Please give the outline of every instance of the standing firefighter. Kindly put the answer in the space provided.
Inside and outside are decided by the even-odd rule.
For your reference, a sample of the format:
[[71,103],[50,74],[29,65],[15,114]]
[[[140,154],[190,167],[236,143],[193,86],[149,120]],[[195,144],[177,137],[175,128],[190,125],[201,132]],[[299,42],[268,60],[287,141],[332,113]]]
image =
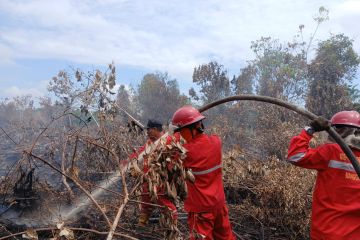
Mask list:
[[[147,124],[147,133],[148,139],[145,145],[140,148],[137,152],[130,156],[130,160],[136,158],[141,154],[147,151],[156,140],[160,138],[163,134],[162,124],[158,121],[154,120],[149,120]],[[150,217],[153,210],[153,206],[148,203],[152,203],[149,193],[149,186],[147,182],[144,182],[143,187],[142,195],[141,199],[143,203],[141,205],[141,211],[138,223],[143,226],[147,225]],[[173,218],[176,223],[177,216],[177,211],[175,205],[163,194],[159,193],[156,203],[160,205],[165,207],[165,211],[170,211]],[[144,155],[143,168],[143,173],[145,174],[149,171],[148,160]]]
[[184,161],[184,167],[191,170],[195,178],[194,183],[187,181],[188,195],[184,203],[185,210],[188,212],[188,222],[190,230],[190,239],[236,239],[233,235],[228,215],[228,209],[226,205],[224,190],[222,179],[222,162],[221,141],[219,137],[214,135],[210,136],[204,133],[204,127],[202,120],[205,118],[198,110],[191,106],[183,106],[174,113],[172,120],[172,124],[176,127],[174,132],[179,132],[186,142],[183,146],[187,151],[187,155]]
[[[355,172],[351,163],[339,146],[329,137],[330,142],[315,148],[309,148],[309,143],[314,132],[322,131],[329,128],[329,122],[322,118],[318,118],[310,123],[311,127],[307,127],[297,136],[291,140],[288,152],[288,160],[295,165],[306,168],[317,170],[317,177],[313,195],[312,211],[311,240],[318,240],[323,239],[330,240],[345,240],[360,239],[360,180]],[[355,111],[343,111],[335,114],[331,120],[331,124],[350,147],[359,160],[360,154],[360,114]]]

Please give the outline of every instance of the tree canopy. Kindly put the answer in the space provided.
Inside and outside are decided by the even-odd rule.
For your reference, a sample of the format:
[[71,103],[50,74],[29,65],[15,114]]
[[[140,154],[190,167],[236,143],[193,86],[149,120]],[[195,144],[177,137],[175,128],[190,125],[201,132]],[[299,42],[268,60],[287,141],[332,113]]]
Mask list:
[[306,107],[311,111],[315,113],[329,118],[335,113],[342,110],[349,110],[353,108],[353,106],[348,85],[351,84],[355,76],[359,63],[359,57],[353,48],[353,41],[343,34],[332,35],[328,40],[319,42],[315,57],[311,62],[309,66],[309,90],[306,102]]
[[188,98],[184,95],[180,93],[179,87],[176,79],[172,79],[167,73],[161,73],[150,73],[145,75],[142,80],[137,89],[136,95],[135,97],[138,110],[143,121],[145,121],[150,118],[154,118],[163,122],[167,122],[172,116],[176,109],[188,102]]

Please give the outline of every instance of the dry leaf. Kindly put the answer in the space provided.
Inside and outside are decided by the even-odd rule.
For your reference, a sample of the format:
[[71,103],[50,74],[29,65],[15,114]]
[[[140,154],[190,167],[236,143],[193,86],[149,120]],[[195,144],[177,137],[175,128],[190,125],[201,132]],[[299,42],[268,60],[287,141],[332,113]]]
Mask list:
[[38,240],[38,236],[36,231],[33,229],[27,229],[25,233],[23,235],[22,233],[22,238],[34,240]]
[[75,240],[74,234],[73,231],[65,227],[60,231],[59,235],[60,237],[63,236],[68,240]]
[[65,223],[63,221],[58,223],[57,222],[56,226],[58,229],[62,229],[62,227],[63,227]]

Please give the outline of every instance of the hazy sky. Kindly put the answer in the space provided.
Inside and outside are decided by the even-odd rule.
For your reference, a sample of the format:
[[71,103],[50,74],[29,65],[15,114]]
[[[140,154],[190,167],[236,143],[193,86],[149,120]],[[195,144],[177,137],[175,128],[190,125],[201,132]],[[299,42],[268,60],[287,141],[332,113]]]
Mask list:
[[313,18],[321,5],[330,10],[330,20],[321,25],[315,39],[325,40],[332,34],[342,33],[354,39],[354,48],[360,55],[360,0],[200,0],[55,0],[28,0],[24,1],[10,0],[0,0],[0,99],[23,94],[31,94],[36,97],[46,94],[46,84],[60,69],[67,69],[71,66],[83,69],[106,69],[107,64],[114,61],[117,68],[117,83],[137,85],[144,74],[156,71],[165,71],[178,80],[182,92],[186,93],[192,81],[191,77],[194,66],[215,60],[224,65],[230,74],[238,74],[241,67],[254,57],[250,49],[251,41],[256,40],[263,36],[270,36],[283,42],[290,41],[297,32],[300,24],[305,24],[305,40],[313,32],[316,25]]

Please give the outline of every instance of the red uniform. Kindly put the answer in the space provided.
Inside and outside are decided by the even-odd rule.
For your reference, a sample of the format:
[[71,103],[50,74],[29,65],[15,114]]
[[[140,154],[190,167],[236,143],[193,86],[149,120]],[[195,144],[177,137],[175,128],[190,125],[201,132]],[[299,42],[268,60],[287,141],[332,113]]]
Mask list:
[[[309,143],[312,137],[304,129],[300,134],[291,140],[288,152],[288,161],[298,166],[311,169],[316,169],[318,172],[313,197],[312,210],[311,239],[316,240],[347,240],[360,239],[360,181],[351,163],[341,149],[339,145],[332,143],[325,144],[313,149],[309,148]],[[353,149],[353,153],[360,159],[360,151]]]
[[232,232],[229,220],[227,207],[225,201],[224,189],[222,179],[222,164],[221,141],[218,136],[209,136],[205,134],[201,134],[196,136],[189,142],[183,145],[188,152],[183,164],[186,168],[191,169],[195,177],[195,183],[187,181],[188,195],[184,203],[186,212],[189,212],[188,221],[190,229],[191,239],[195,239],[196,233],[205,238],[202,239],[235,239]]
[[[141,198],[143,203],[141,205],[141,212],[147,214],[149,217],[154,209],[155,208],[151,205],[145,203],[151,203],[151,199],[149,195],[148,183],[146,181],[143,185],[143,189]],[[167,207],[172,213],[175,220],[177,217],[177,213],[176,206],[165,196],[163,191],[159,191],[158,194],[157,204],[163,206]],[[137,157],[152,143],[149,139],[144,146],[140,147],[138,151],[130,156],[130,160]],[[147,158],[143,158],[143,172],[146,173],[149,171],[148,162]]]

